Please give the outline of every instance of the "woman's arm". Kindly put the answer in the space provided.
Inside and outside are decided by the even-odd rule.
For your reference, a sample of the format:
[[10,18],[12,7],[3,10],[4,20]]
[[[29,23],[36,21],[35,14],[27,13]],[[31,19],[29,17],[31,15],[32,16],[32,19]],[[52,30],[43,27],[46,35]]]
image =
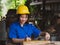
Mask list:
[[35,26],[33,24],[31,25],[34,37],[35,38],[36,38],[40,35],[38,34],[41,34],[41,30],[40,30]]
[[36,37],[37,37],[42,34],[43,35],[45,36],[45,40],[49,40],[50,38],[50,34],[48,32],[44,32],[44,33],[40,30],[34,26],[32,26],[33,32],[35,36]]
[[21,39],[13,38],[12,41],[14,43],[19,43],[24,41],[26,39]]
[[22,39],[12,38],[12,42],[15,43],[19,43],[25,41],[31,41],[31,38],[27,37],[26,39]]
[[10,24],[8,36],[12,41],[14,43],[19,43],[25,40],[23,39],[21,39],[17,38],[17,32],[16,27],[13,23],[11,26]]

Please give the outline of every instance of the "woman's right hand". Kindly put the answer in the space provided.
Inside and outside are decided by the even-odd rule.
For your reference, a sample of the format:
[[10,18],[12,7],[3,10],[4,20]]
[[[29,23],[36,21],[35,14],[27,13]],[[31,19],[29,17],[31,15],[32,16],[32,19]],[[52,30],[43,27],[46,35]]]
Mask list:
[[32,38],[28,37],[27,36],[26,41],[31,41],[31,39]]

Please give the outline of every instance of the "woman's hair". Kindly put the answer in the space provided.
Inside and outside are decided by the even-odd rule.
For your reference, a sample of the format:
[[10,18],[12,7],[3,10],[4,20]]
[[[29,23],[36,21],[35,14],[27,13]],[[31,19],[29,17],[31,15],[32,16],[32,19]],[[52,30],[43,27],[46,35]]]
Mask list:
[[[20,19],[21,14],[18,14],[17,17],[17,21],[21,20]],[[26,23],[28,23],[29,17],[29,15],[27,14],[25,15],[28,15],[28,19]]]

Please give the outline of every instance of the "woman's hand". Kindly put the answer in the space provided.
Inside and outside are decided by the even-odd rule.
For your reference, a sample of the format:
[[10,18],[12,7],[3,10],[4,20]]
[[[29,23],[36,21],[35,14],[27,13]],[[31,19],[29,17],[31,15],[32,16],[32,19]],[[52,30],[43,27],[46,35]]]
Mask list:
[[32,38],[28,37],[27,36],[26,41],[31,41],[31,39]]
[[47,32],[46,31],[45,40],[50,40],[50,34]]

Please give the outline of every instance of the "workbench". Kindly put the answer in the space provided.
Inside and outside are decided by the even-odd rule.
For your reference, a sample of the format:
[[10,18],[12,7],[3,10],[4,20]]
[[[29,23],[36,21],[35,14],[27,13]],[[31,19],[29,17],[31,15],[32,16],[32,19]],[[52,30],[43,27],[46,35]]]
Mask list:
[[60,41],[27,41],[22,43],[24,44],[22,45],[60,45]]

